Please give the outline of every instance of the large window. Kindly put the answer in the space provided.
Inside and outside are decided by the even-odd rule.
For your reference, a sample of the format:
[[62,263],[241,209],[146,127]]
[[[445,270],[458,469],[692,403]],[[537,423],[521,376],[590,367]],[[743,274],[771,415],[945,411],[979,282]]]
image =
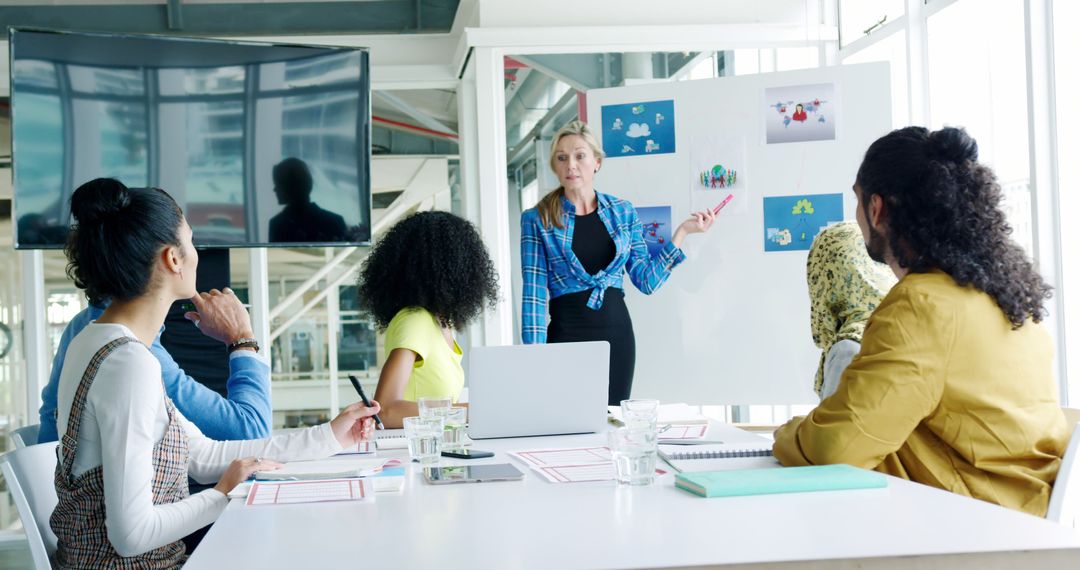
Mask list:
[[909,107],[910,103],[907,58],[907,45],[906,36],[901,29],[898,33],[893,33],[843,59],[843,64],[850,64],[876,62],[884,61],[890,64],[891,101],[892,107],[892,125],[894,129],[906,126],[910,123]]
[[733,75],[741,75],[812,68],[818,67],[820,63],[819,49],[815,47],[792,47],[790,48],[762,49],[740,49],[734,50]]
[[[288,322],[288,326],[272,342],[272,365],[274,428],[316,424],[331,417],[329,388],[331,380],[330,322],[334,320],[336,328],[334,335],[337,343],[336,378],[340,407],[352,402],[356,397],[347,376],[353,374],[363,383],[368,394],[374,394],[381,366],[381,339],[371,319],[360,313],[356,286],[343,284],[337,288],[337,311],[332,310],[329,298],[311,308],[296,320],[292,319],[301,309],[302,302],[297,302],[271,323],[272,332]],[[281,300],[302,282],[304,275],[289,268],[289,275],[276,282],[271,281],[270,298]],[[271,249],[271,263],[302,255],[290,250]],[[236,289],[242,300],[247,297],[246,289]]]
[[1013,236],[1030,254],[1033,250],[1031,203],[1029,187],[1030,178],[1024,16],[1024,0],[960,0],[930,16],[927,21],[930,127],[936,129],[945,126],[963,126],[979,143],[980,160],[993,168],[1004,191],[1006,212],[1014,231]]
[[843,46],[852,43],[884,25],[903,16],[905,12],[905,0],[839,0],[839,16],[840,38]]
[[1080,131],[1070,122],[1080,99],[1080,66],[1077,62],[1080,51],[1080,35],[1072,29],[1080,19],[1080,3],[1073,0],[1056,0],[1053,4],[1054,76],[1056,95],[1056,117],[1059,212],[1061,217],[1061,234],[1062,288],[1056,293],[1062,296],[1065,311],[1064,320],[1066,332],[1065,344],[1067,361],[1070,365],[1072,407],[1076,407],[1075,401],[1080,400],[1080,226],[1069,222],[1071,213],[1080,211],[1080,141]]
[[717,71],[717,54],[713,52],[709,56],[702,59],[693,66],[687,75],[678,80],[691,80],[715,78]]
[[806,47],[780,48],[775,50],[776,66],[776,71],[786,71],[815,68],[820,65],[820,56],[819,49],[815,46],[808,46]]
[[376,329],[372,320],[360,312],[356,286],[350,285],[340,288],[340,313],[341,327],[338,333],[338,367],[343,373],[347,371],[368,372],[379,368]]
[[[1040,248],[1036,262],[1047,271],[1060,263],[1058,290],[1054,291],[1064,306],[1064,315],[1051,315],[1064,323],[1064,338],[1059,338],[1055,354],[1071,365],[1071,399],[1080,398],[1080,301],[1080,228],[1068,221],[1068,213],[1080,207],[1080,195],[1070,190],[1080,184],[1080,131],[1070,128],[1069,118],[1073,101],[1080,100],[1080,69],[1074,61],[1080,52],[1080,37],[1071,30],[1080,17],[1080,3],[1069,0],[926,0],[916,3],[899,0],[836,0],[839,12],[843,64],[886,60],[892,65],[893,115],[894,127],[908,124],[914,118],[932,130],[946,126],[963,126],[979,142],[980,160],[993,168],[1004,191],[1004,207],[1016,241],[1033,256],[1036,230],[1031,188],[1031,145],[1029,130],[1050,129],[1057,151],[1051,162],[1058,178],[1041,190],[1052,197],[1053,184],[1057,186],[1055,209],[1061,216],[1059,248]],[[1029,125],[1035,110],[1029,101],[1029,64],[1037,72],[1050,61],[1030,61],[1026,36],[1029,21],[1039,30],[1034,20],[1045,6],[1053,10],[1053,91],[1056,104],[1050,125]],[[1029,38],[1035,45],[1048,39],[1042,36]],[[873,25],[875,29],[868,35],[855,36]],[[913,10],[904,14],[905,5]]]
[[[9,451],[13,445],[8,435],[13,430],[24,425],[37,423],[37,417],[27,417],[25,405],[25,372],[24,351],[20,324],[24,315],[18,301],[21,272],[17,253],[10,247],[11,225],[7,220],[0,220],[0,231],[6,230],[6,236],[0,235],[0,266],[5,267],[0,277],[0,453]],[[7,485],[0,476],[0,529],[6,530],[19,520],[13,501],[7,490]]]

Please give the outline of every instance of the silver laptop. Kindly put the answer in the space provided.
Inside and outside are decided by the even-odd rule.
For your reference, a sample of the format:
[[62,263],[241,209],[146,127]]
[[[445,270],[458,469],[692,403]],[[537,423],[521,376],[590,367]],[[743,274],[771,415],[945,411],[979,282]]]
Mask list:
[[610,344],[605,341],[590,342],[543,344],[472,348],[468,355],[469,413],[468,435],[474,439],[551,435],[598,432],[606,427]]

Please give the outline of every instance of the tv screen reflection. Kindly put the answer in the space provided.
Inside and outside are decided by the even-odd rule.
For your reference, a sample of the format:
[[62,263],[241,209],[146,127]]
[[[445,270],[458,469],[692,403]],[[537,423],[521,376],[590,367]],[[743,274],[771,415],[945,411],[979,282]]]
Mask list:
[[361,49],[239,43],[222,41],[14,30],[11,34],[14,209],[17,248],[62,248],[71,225],[69,201],[74,188],[96,177],[113,177],[132,187],[159,187],[170,193],[184,209],[198,246],[280,246],[362,244],[370,241],[370,89],[367,52]]

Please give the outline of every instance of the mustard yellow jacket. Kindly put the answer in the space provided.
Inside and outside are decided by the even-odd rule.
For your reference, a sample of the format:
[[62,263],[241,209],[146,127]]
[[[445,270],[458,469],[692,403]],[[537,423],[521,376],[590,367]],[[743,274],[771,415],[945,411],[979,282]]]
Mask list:
[[777,430],[774,454],[784,466],[842,463],[878,471],[1044,517],[1051,489],[1069,436],[1052,372],[1052,345],[1043,327],[1031,322],[1016,330],[990,296],[972,288],[960,287],[944,272],[907,275],[891,290],[868,321],[860,351],[841,378],[839,389],[805,417],[795,418]]

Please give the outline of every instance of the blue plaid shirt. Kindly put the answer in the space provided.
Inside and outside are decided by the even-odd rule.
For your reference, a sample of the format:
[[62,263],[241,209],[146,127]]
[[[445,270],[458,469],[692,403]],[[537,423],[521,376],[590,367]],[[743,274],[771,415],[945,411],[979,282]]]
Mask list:
[[628,274],[632,283],[645,294],[651,294],[667,280],[672,269],[685,259],[684,252],[668,242],[656,257],[650,257],[643,235],[643,226],[632,203],[597,191],[599,216],[616,246],[616,256],[607,268],[594,275],[588,274],[572,250],[576,207],[566,198],[562,197],[564,229],[544,227],[535,208],[524,211],[521,220],[521,251],[523,282],[522,317],[522,341],[526,344],[545,343],[547,336],[547,299],[587,290],[591,291],[587,306],[595,310],[602,308],[604,291],[611,286],[622,290],[624,275]]

